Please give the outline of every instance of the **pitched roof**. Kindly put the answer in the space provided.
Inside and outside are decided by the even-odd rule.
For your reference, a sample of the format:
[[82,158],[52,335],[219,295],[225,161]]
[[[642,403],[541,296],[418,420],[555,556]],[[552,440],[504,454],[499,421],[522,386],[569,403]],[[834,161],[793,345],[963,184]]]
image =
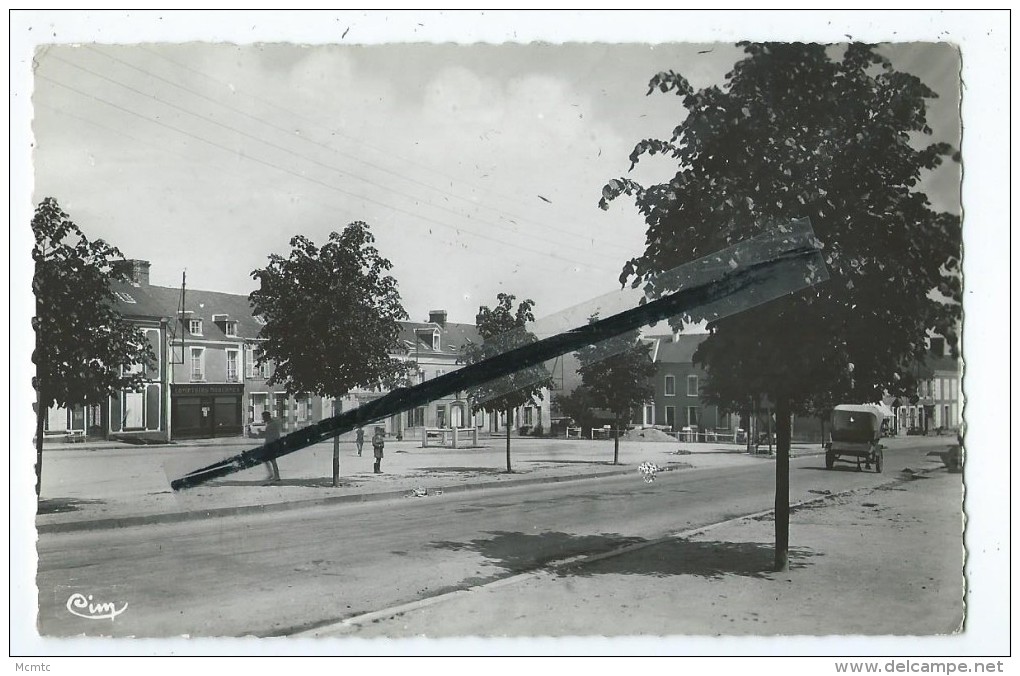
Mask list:
[[[208,340],[256,338],[262,325],[255,320],[247,296],[194,289],[185,289],[185,319],[202,319],[202,338]],[[163,317],[172,319],[177,317],[182,291],[178,288],[156,286],[146,284],[136,285],[124,282],[115,282],[111,287],[116,298],[116,309],[125,317],[143,318]],[[228,320],[237,322],[236,336],[227,336],[223,326],[214,322],[213,315],[225,315]]]
[[437,354],[432,348],[431,336],[433,332],[438,331],[440,335],[440,349],[438,353],[456,355],[460,354],[462,347],[470,342],[479,343],[481,339],[476,327],[470,324],[448,322],[443,326],[433,322],[417,322],[401,321],[400,339],[410,352]]
[[707,338],[709,334],[682,334],[676,335],[654,336],[647,337],[658,341],[658,346],[654,353],[656,362],[669,363],[693,363],[693,355],[699,345]]

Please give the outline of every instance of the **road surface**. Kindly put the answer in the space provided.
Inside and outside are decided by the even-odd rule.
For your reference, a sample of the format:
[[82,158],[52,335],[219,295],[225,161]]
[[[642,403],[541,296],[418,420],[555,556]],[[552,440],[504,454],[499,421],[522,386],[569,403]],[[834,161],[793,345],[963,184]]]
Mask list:
[[[669,472],[647,485],[638,475],[361,504],[313,508],[269,514],[208,519],[182,523],[44,535],[39,538],[39,630],[45,636],[91,635],[148,637],[191,636],[283,636],[333,623],[342,619],[494,580],[572,556],[608,551],[621,546],[771,508],[774,501],[774,462],[763,459],[740,466]],[[886,450],[885,473],[857,472],[850,464],[826,472],[822,455],[791,460],[791,501],[887,482],[903,468],[921,469],[936,466],[921,443]],[[73,594],[80,594],[77,615],[67,608]],[[117,613],[113,619],[78,616]]]

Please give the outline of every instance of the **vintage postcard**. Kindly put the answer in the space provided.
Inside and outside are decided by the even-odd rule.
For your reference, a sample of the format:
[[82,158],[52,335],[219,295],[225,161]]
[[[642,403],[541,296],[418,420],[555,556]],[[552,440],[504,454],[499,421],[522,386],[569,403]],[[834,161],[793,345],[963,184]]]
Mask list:
[[983,314],[1006,265],[1006,221],[979,178],[999,161],[985,140],[1002,109],[978,77],[1000,37],[1000,13],[464,12],[193,12],[151,13],[15,12],[11,36],[25,61],[12,88],[12,160],[26,163],[12,186],[12,554],[22,558],[11,631],[24,655],[137,654],[140,639],[159,639],[160,654],[296,654],[741,654],[844,655],[995,655],[1003,608],[987,584],[1001,574],[1008,539],[987,518],[1008,505],[1004,457],[990,450],[1002,395],[981,373],[1006,349]]

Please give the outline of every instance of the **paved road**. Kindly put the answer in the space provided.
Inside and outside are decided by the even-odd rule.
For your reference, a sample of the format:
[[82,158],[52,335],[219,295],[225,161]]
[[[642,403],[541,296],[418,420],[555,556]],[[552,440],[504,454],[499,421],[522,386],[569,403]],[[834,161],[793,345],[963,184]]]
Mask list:
[[[256,516],[221,518],[186,523],[62,534],[44,534],[39,541],[40,632],[44,635],[191,636],[285,635],[360,614],[498,578],[578,554],[606,551],[622,545],[770,508],[774,498],[774,463],[764,459],[743,466],[670,472],[648,485],[633,476],[414,499],[301,510]],[[913,442],[886,450],[886,473],[857,472],[851,467],[825,472],[820,455],[791,461],[791,500],[815,497],[819,492],[877,485],[905,467],[920,469],[934,465],[923,442]],[[71,614],[65,605],[74,592],[125,610],[114,619],[84,619]]]

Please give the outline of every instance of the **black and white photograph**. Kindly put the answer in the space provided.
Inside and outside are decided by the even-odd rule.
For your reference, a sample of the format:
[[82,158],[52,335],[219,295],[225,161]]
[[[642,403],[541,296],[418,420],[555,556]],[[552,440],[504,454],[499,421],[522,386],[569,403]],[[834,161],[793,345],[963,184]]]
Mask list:
[[[1008,151],[1008,84],[989,99],[986,64],[1008,68],[1009,12],[457,11],[28,11],[12,12],[11,351],[11,655],[494,655],[883,656],[852,663],[885,671],[936,671],[952,655],[973,671],[996,668],[963,656],[1009,655],[1008,406]],[[851,663],[828,660],[818,670],[848,670]]]

